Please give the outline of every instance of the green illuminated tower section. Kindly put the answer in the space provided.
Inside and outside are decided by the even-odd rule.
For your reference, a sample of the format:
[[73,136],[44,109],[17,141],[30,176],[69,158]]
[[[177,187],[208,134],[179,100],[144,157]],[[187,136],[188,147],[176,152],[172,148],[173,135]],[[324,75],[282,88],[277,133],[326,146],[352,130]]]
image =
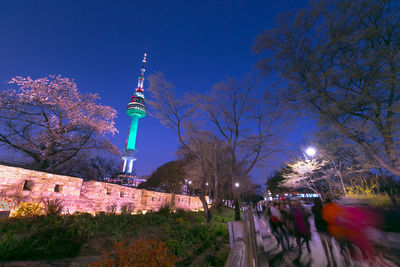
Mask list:
[[140,119],[146,116],[146,109],[144,93],[143,87],[145,67],[147,52],[145,52],[144,57],[142,63],[141,73],[138,79],[138,85],[128,104],[127,109],[127,115],[131,117],[131,123],[130,127],[129,134],[125,150],[122,157],[123,163],[122,172],[127,175],[134,175],[133,163],[136,159],[136,141],[138,125],[139,119]]

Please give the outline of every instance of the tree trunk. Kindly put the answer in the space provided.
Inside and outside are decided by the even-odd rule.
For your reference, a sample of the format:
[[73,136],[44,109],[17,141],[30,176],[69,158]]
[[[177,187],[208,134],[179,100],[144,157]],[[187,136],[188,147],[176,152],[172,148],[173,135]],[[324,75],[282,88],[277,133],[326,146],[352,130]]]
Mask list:
[[240,212],[239,201],[237,195],[235,198],[234,204],[235,202],[235,220],[241,220]]
[[[214,191],[213,200],[211,208],[214,210],[215,208],[219,206],[219,200],[220,196],[219,191],[219,182],[218,167],[219,167],[218,163],[218,159],[217,154],[218,144],[216,143],[214,147],[214,159],[213,157],[214,164],[213,168],[214,184]],[[209,195],[210,197],[210,194]]]
[[200,195],[200,199],[203,205],[204,211],[204,216],[207,223],[210,223],[212,218],[212,211],[209,210],[207,200],[206,202],[205,195],[205,181],[206,179],[205,174],[204,157],[202,147],[201,145],[200,148],[201,158],[199,158],[201,163],[201,184]]
[[207,223],[210,223],[212,218],[210,210],[208,209],[208,205],[206,200],[204,194],[203,195],[201,191],[200,195],[200,199],[203,205],[204,211],[204,217]]
[[238,188],[236,188],[235,183],[236,183],[235,179],[236,169],[236,161],[235,152],[233,149],[231,152],[231,179],[232,195],[234,200],[235,206],[235,220],[241,220],[239,203],[238,196]]
[[340,171],[338,170],[337,169],[337,173],[339,177],[341,184],[342,190],[345,197],[347,193],[346,194],[346,189],[344,185],[343,178]]
[[[380,172],[381,176],[380,174],[381,179],[377,180],[377,184],[379,185],[379,189],[386,193],[392,202],[392,204],[396,205],[397,203],[397,201],[395,197],[392,193],[390,189],[391,186],[389,184],[386,177],[386,173],[383,173],[381,170]],[[380,180],[382,181],[379,181]]]
[[217,201],[218,201],[217,206],[218,212],[221,214],[223,210],[221,209],[223,209],[223,205],[222,200],[220,197]]

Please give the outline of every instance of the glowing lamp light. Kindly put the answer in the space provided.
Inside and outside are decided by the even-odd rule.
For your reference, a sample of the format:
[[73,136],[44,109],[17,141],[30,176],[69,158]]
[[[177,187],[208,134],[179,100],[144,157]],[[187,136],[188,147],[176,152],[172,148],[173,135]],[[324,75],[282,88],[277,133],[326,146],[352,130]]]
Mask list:
[[192,181],[187,182],[190,184],[192,184]]
[[312,157],[313,156],[316,154],[316,150],[314,148],[310,147],[306,149],[306,154]]
[[142,210],[142,214],[145,215],[147,212],[147,210]]
[[238,188],[239,187],[239,183],[235,183],[235,187]]

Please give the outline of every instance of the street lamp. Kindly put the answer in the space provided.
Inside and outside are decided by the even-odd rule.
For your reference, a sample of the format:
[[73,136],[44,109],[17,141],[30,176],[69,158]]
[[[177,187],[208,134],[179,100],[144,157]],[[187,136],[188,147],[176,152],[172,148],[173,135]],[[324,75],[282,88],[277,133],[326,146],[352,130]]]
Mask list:
[[239,187],[239,183],[235,183],[235,187],[238,188]]
[[306,152],[307,155],[311,157],[313,157],[316,153],[316,152],[315,148],[311,147],[308,147],[305,152]]

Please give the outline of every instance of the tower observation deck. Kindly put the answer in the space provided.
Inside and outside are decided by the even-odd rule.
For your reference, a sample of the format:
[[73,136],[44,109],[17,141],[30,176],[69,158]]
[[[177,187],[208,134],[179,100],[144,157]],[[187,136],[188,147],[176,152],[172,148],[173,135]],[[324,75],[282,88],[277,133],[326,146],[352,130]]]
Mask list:
[[145,100],[143,87],[144,81],[144,76],[147,53],[148,52],[144,52],[144,57],[142,61],[142,66],[138,80],[138,85],[135,91],[131,97],[130,101],[127,106],[127,115],[131,117],[131,121],[129,133],[127,142],[125,150],[122,157],[123,162],[122,171],[122,176],[136,178],[134,173],[133,162],[137,159],[136,154],[136,141],[138,126],[139,119],[144,118],[146,115],[147,108],[145,104]]

